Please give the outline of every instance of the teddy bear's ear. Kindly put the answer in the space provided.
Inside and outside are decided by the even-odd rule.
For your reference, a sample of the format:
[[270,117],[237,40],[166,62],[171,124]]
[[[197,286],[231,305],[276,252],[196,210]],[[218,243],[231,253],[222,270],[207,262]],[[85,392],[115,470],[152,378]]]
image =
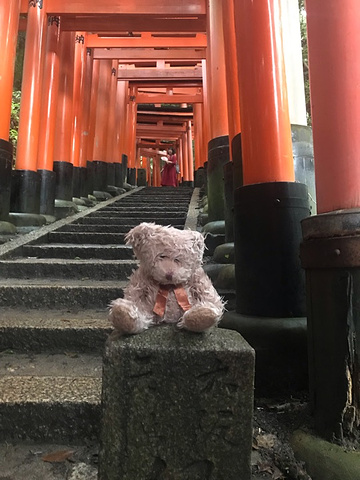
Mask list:
[[205,243],[203,235],[200,232],[196,231],[192,231],[193,237],[193,248],[198,254],[202,256],[204,252],[205,247]]
[[151,234],[155,225],[154,223],[149,223],[143,222],[129,231],[125,236],[126,245],[130,245],[134,248],[135,253],[141,249],[141,247]]

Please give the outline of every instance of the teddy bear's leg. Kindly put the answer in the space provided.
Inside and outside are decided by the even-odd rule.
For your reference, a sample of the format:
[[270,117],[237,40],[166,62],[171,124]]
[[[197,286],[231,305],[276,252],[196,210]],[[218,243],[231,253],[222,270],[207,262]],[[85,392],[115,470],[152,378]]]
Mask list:
[[221,317],[222,312],[215,308],[199,305],[193,307],[186,312],[184,314],[181,320],[178,324],[178,327],[183,328],[195,332],[201,332],[206,330],[216,325],[219,321]]
[[112,323],[115,329],[122,334],[134,334],[139,333],[147,329],[152,322],[152,318],[142,315],[137,307],[133,303],[126,299],[118,298],[110,303],[109,319]]

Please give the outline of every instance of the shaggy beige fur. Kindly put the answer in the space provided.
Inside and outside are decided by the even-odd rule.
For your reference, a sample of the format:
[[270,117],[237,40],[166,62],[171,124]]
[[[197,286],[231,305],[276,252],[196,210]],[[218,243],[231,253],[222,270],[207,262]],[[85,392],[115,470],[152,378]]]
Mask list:
[[[176,323],[178,327],[197,332],[204,331],[218,323],[224,311],[224,304],[202,267],[202,260],[205,246],[202,234],[196,231],[188,230],[183,231],[169,226],[160,226],[153,223],[142,223],[129,231],[126,237],[126,244],[131,245],[136,256],[139,261],[139,268],[132,273],[129,284],[125,290],[124,298],[119,298],[111,302],[109,318],[116,330],[123,334],[134,334],[161,323]],[[161,317],[153,312],[160,286],[176,286],[181,285],[186,291],[191,307],[185,312],[180,306],[171,287],[168,296],[164,316]]]

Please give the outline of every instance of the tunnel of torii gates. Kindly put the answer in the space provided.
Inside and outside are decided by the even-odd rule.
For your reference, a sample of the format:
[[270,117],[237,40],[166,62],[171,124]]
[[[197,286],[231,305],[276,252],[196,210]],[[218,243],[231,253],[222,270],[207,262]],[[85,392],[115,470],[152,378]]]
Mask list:
[[[228,241],[235,241],[236,293],[235,321],[241,326],[245,318],[252,318],[253,330],[265,331],[269,321],[281,321],[284,339],[295,323],[307,317],[310,390],[317,430],[322,436],[340,438],[359,426],[359,361],[360,255],[359,240],[360,164],[360,62],[354,55],[360,44],[360,2],[356,0],[306,0],[312,122],[312,130],[306,122],[297,0],[146,0],[121,1],[115,0],[7,0],[0,3],[0,221],[4,224],[22,214],[53,215],[54,198],[66,201],[127,183],[160,186],[159,150],[174,144],[180,164],[180,185],[206,184],[210,222],[225,219]],[[19,132],[15,166],[9,141],[9,127],[17,31],[26,30]],[[314,158],[308,150],[312,133]],[[177,109],[164,108],[165,104],[182,105]],[[309,216],[309,200],[313,210]]]

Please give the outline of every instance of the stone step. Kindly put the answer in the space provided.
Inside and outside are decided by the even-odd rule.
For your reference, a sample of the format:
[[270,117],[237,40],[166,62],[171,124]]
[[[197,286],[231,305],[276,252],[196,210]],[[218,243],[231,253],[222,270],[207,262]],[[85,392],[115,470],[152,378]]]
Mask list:
[[80,245],[68,244],[45,244],[41,245],[27,245],[23,246],[23,255],[28,257],[49,258],[80,259],[100,258],[103,259],[116,259],[120,260],[131,259],[133,258],[133,252],[131,247],[123,245],[109,244],[105,245],[95,244],[84,244]]
[[169,216],[165,218],[160,218],[156,216],[151,215],[143,215],[136,218],[132,217],[123,217],[125,218],[117,217],[101,217],[87,216],[79,219],[76,223],[81,224],[111,225],[128,225],[132,227],[137,225],[143,222],[154,222],[160,225],[174,225],[172,224],[180,225],[185,223],[186,218],[185,214],[183,217],[177,217]]
[[46,442],[66,442],[83,444],[87,441],[98,440],[100,414],[101,378],[86,376],[38,376],[34,375],[4,376],[0,377],[0,420],[1,424],[0,441],[22,441],[26,440]]
[[0,280],[0,307],[24,307],[32,309],[41,308],[58,309],[69,308],[67,309],[86,308],[106,308],[112,300],[123,296],[123,289],[128,282],[110,281],[102,281],[70,279],[55,279],[45,278],[43,279],[18,279]]
[[[83,233],[90,232],[98,232],[100,227],[96,224],[92,225],[93,224],[78,224],[74,223],[62,227],[57,230],[59,232],[85,232]],[[105,233],[126,233],[134,227],[134,225],[117,225],[105,224],[101,226],[101,231]],[[179,225],[173,224],[172,226],[179,229],[183,229],[185,225]]]
[[111,206],[105,207],[97,212],[112,212],[116,213],[127,212],[138,212],[139,210],[144,211],[149,211],[155,213],[167,212],[165,213],[181,211],[181,212],[186,213],[188,210],[188,202],[181,203],[181,205],[178,201],[175,205],[167,205],[151,204],[145,203],[141,205],[137,204],[122,204]]
[[115,260],[81,259],[75,260],[55,258],[47,258],[43,259],[37,258],[18,258],[9,260],[0,260],[0,278],[47,278],[51,277],[56,278],[77,278],[80,283],[83,279],[102,280],[127,280],[139,263],[134,260]]
[[182,211],[174,211],[170,212],[164,211],[160,212],[152,211],[152,210],[147,213],[141,209],[137,209],[133,211],[129,211],[125,210],[120,213],[115,212],[112,210],[106,211],[102,210],[91,213],[85,218],[101,217],[114,218],[120,217],[121,218],[129,218],[136,219],[141,218],[147,221],[147,217],[150,217],[158,219],[171,218],[186,218],[186,212]]
[[72,311],[64,308],[55,310],[47,309],[36,310],[17,307],[13,308],[6,307],[1,309],[0,324],[0,352],[7,351],[40,353],[49,352],[53,353],[74,352],[84,352],[102,354],[106,339],[113,329],[108,320],[108,309],[79,309]]
[[49,242],[58,243],[88,244],[124,244],[124,233],[95,232],[88,233],[86,232],[57,232],[55,231],[48,234]]

